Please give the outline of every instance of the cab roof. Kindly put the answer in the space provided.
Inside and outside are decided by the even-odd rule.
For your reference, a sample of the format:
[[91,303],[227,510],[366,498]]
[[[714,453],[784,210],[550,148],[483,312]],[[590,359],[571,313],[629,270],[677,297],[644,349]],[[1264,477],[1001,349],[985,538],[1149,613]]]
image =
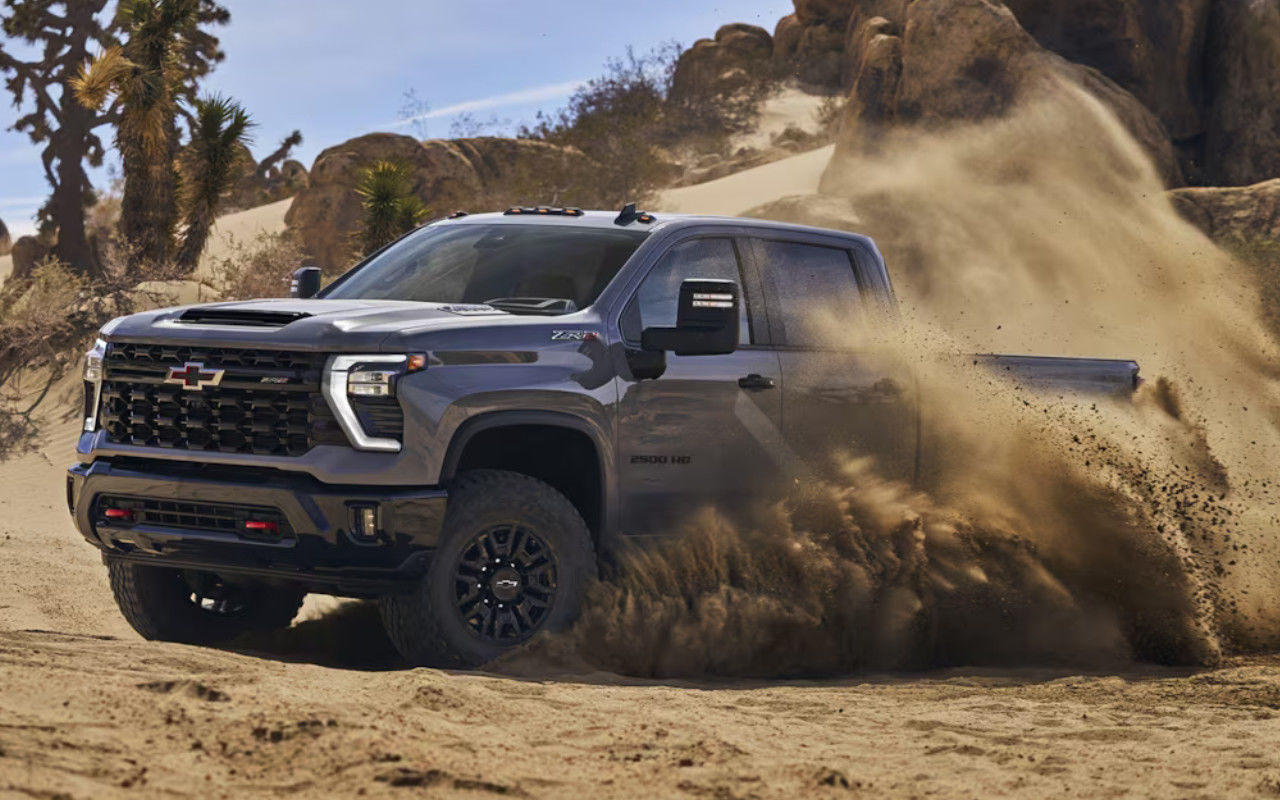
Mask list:
[[651,217],[651,222],[632,221],[619,225],[619,212],[613,211],[571,209],[574,214],[548,212],[539,214],[536,207],[525,207],[519,213],[499,212],[470,214],[457,212],[449,217],[434,221],[431,225],[508,224],[539,224],[556,226],[649,231],[669,230],[715,224],[765,230],[807,232],[841,236],[874,245],[865,235],[850,232],[769,220],[730,216],[683,214],[660,212],[636,212]]

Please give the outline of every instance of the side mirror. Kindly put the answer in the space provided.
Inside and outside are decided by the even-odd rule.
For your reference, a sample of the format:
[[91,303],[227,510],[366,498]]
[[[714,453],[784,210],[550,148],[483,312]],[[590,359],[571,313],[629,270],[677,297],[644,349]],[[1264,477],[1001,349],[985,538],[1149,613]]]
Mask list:
[[304,266],[293,273],[290,292],[291,297],[303,299],[315,296],[321,288],[322,272],[321,268],[310,266]]
[[739,337],[740,291],[737,283],[729,280],[687,279],[681,283],[678,303],[677,324],[676,328],[646,328],[642,333],[642,349],[646,351],[673,351],[676,355],[687,356],[729,354],[736,350]]

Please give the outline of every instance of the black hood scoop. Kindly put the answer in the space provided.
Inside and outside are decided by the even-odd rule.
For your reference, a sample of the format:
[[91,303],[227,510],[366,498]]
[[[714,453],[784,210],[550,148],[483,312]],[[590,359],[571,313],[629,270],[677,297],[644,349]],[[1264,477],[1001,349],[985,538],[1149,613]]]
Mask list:
[[313,315],[303,312],[297,312],[228,308],[193,308],[183,313],[179,318],[179,322],[189,324],[224,325],[254,327],[279,328]]

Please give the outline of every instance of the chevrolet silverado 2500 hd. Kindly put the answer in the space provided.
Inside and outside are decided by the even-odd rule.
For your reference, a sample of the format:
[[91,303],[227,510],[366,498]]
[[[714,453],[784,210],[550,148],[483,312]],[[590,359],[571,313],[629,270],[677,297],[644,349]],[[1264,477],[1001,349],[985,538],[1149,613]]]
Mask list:
[[[734,503],[803,463],[816,470],[836,451],[874,455],[884,472],[909,481],[917,476],[920,423],[912,373],[890,359],[829,340],[815,319],[891,319],[894,300],[885,266],[871,239],[854,234],[746,219],[597,212],[540,207],[450,218],[426,225],[382,249],[320,291],[317,269],[298,270],[293,299],[217,303],[145,312],[111,321],[86,359],[84,426],[67,479],[67,502],[82,536],[102,551],[119,608],[145,638],[213,644],[250,630],[288,626],[307,591],[377,599],[390,637],[411,663],[453,666],[479,665],[544,629],[569,625],[599,560],[633,538],[662,533],[697,505]],[[992,356],[980,360],[1050,390],[1124,396],[1136,387],[1133,362]]]

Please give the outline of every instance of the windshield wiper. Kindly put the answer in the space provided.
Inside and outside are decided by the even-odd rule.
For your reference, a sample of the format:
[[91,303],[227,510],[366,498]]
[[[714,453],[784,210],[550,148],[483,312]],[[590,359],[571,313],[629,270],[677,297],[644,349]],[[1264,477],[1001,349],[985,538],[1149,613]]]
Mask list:
[[484,301],[485,304],[504,311],[536,315],[557,315],[574,312],[579,310],[576,304],[573,300],[565,298],[519,297],[500,297]]

